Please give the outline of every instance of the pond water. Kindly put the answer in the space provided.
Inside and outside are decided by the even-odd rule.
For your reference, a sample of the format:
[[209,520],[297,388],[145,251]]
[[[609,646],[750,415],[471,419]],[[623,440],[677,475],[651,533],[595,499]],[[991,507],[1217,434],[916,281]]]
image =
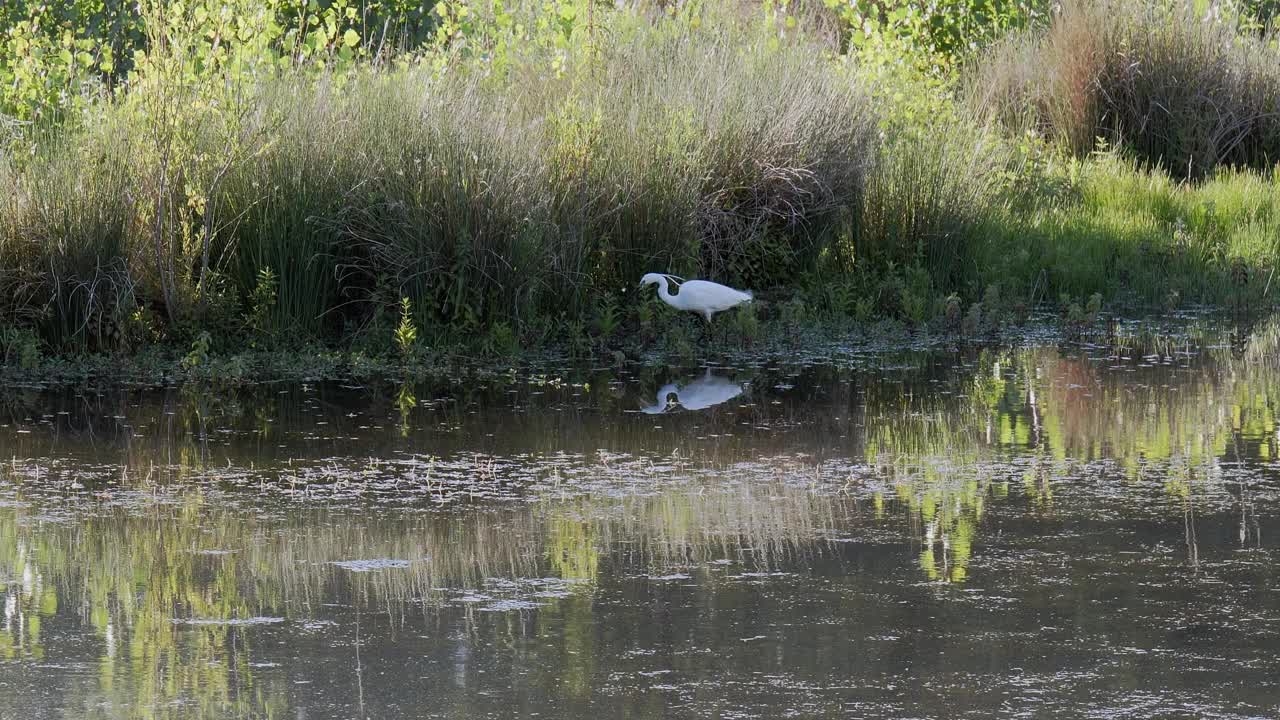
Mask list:
[[0,402],[0,718],[787,717],[1275,717],[1280,714],[1280,333],[1273,326],[1227,339],[843,355],[821,364],[521,373],[429,387],[317,385],[242,389],[5,391]]

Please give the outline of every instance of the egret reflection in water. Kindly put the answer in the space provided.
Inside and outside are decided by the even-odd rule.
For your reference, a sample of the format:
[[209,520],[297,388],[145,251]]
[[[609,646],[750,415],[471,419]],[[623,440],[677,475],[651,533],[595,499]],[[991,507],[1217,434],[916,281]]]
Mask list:
[[728,401],[742,394],[744,390],[743,384],[734,382],[727,377],[714,375],[709,367],[702,377],[682,385],[668,383],[658,390],[655,404],[641,409],[643,413],[658,414],[666,412],[676,406],[689,410],[702,410]]

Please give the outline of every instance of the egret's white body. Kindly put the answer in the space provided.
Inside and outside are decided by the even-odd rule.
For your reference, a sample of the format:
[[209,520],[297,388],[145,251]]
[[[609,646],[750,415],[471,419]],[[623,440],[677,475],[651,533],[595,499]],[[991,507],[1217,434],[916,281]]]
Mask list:
[[724,377],[713,375],[709,367],[704,376],[681,387],[673,383],[664,386],[658,391],[656,404],[642,409],[644,413],[655,414],[662,413],[668,410],[672,404],[671,396],[675,395],[674,403],[688,410],[701,410],[725,402],[742,394],[743,386]]
[[[711,281],[697,280],[681,281],[673,276],[656,273],[648,273],[642,277],[640,283],[641,287],[656,283],[659,287],[658,293],[662,300],[674,308],[698,313],[710,322],[714,313],[724,311],[745,303],[751,302],[754,296],[748,291],[741,291]],[[679,281],[677,294],[670,293],[669,280]]]

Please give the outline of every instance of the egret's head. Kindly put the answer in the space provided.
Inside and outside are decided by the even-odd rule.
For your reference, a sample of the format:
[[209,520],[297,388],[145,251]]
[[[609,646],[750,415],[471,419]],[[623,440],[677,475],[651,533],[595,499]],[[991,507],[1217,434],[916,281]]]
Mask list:
[[647,273],[641,278],[639,287],[644,287],[653,284],[659,283],[663,277],[663,275],[656,273]]

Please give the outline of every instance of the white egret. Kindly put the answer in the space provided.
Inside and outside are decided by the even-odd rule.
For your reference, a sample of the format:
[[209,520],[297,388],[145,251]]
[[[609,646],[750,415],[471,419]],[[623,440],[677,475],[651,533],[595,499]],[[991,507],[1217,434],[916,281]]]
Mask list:
[[[643,276],[640,282],[640,288],[655,283],[659,285],[659,297],[669,305],[677,309],[690,311],[702,315],[709,324],[714,313],[724,311],[745,303],[751,302],[753,297],[751,292],[738,290],[713,282],[701,280],[684,281],[675,276],[657,273],[648,273]],[[677,281],[678,293],[673,295],[670,291],[669,281]]]

